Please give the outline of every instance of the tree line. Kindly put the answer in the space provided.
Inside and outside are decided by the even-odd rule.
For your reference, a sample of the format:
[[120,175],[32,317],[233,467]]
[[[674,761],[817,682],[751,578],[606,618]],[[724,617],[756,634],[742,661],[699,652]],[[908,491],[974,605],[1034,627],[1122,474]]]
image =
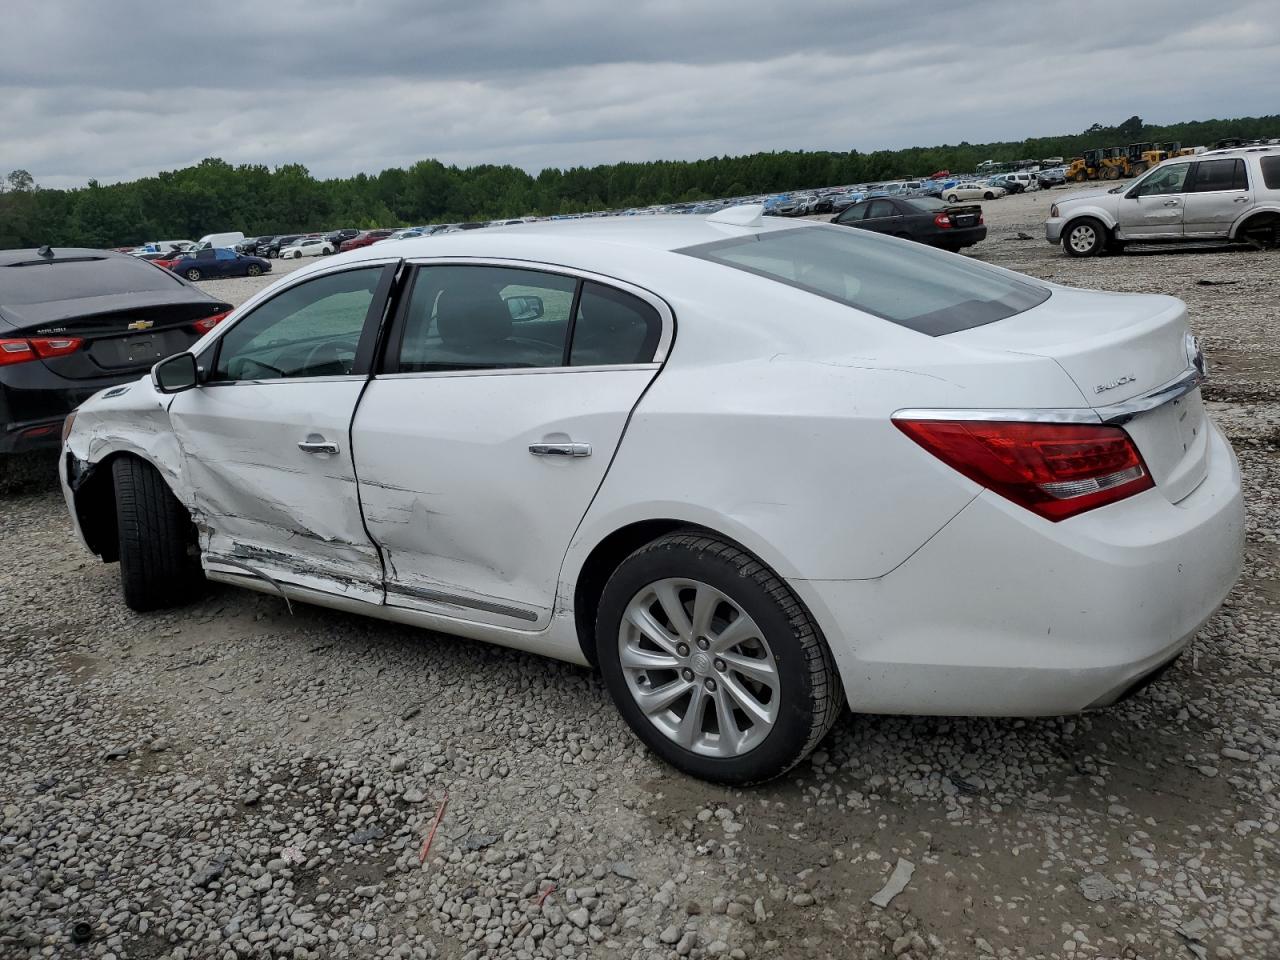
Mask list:
[[730,197],[933,174],[936,170],[973,171],[980,162],[1078,156],[1083,150],[1140,141],[1179,142],[1184,146],[1205,145],[1226,137],[1280,138],[1280,115],[1161,125],[1149,125],[1136,116],[1114,126],[1095,124],[1079,134],[980,144],[968,143],[867,152],[785,151],[687,161],[624,162],[590,167],[548,168],[534,175],[514,166],[486,164],[463,168],[427,158],[410,166],[344,178],[315,179],[304,165],[232,165],[218,158],[130,182],[70,189],[42,189],[25,170],[14,170],[0,185],[0,249],[41,245],[103,247],[132,245],[159,238],[193,238],[214,231],[241,230],[250,235],[344,227],[364,228],[558,214]]

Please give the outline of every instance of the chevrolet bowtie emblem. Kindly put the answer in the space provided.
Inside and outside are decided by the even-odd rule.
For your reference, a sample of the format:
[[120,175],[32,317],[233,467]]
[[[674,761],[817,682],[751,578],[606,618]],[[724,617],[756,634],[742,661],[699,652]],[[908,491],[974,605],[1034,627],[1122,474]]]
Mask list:
[[149,329],[154,326],[154,321],[140,320],[129,323],[127,327],[128,330],[140,331]]

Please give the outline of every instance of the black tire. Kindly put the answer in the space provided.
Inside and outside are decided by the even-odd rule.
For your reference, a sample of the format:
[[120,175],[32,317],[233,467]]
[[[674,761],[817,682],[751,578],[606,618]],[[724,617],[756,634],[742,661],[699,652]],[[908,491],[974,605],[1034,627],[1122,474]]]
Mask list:
[[1273,214],[1263,214],[1252,218],[1244,223],[1238,231],[1236,239],[1250,244],[1259,249],[1271,249],[1280,248],[1280,216]]
[[124,455],[112,463],[118,526],[121,585],[126,605],[135,611],[144,612],[182,604],[197,597],[205,583],[199,562],[195,527],[186,509],[177,499],[156,469],[140,459]]
[[262,271],[261,267],[256,264],[250,264],[247,269],[247,275],[251,277],[256,277],[261,275]]
[[1070,257],[1085,257],[1098,256],[1105,252],[1108,238],[1106,229],[1100,221],[1090,217],[1084,217],[1070,222],[1064,226],[1061,241],[1064,250]]
[[958,200],[958,196],[953,193],[946,198],[948,202],[952,203],[956,203]]
[[[844,693],[830,650],[810,615],[780,577],[744,549],[711,535],[691,530],[671,533],[635,551],[614,571],[603,590],[596,623],[597,654],[604,681],[620,713],[640,739],[661,758],[687,774],[716,783],[745,784],[771,780],[795,766],[823,740],[844,708]],[[653,725],[633,699],[620,663],[619,638],[623,614],[635,595],[653,582],[672,577],[695,579],[716,588],[753,618],[773,653],[777,669],[780,700],[777,719],[764,740],[744,754],[726,758],[707,756],[684,749]]]
[[201,271],[197,268],[188,268],[184,273],[185,278],[192,282],[200,281],[202,275]]

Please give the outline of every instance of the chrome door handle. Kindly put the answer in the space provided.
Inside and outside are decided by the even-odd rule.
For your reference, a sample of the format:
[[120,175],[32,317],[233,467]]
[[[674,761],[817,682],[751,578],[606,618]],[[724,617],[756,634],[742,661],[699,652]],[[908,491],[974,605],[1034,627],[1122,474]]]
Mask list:
[[302,451],[309,454],[338,454],[340,449],[338,442],[328,441],[320,437],[313,435],[302,441],[298,442],[297,446]]
[[529,445],[529,452],[536,456],[552,456],[577,458],[588,457],[593,453],[590,444],[578,442],[560,442],[558,443],[537,443]]
[[1163,206],[1175,206],[1179,205],[1179,200],[1169,200],[1164,202]]
[[1238,197],[1233,199],[1233,203],[1247,203],[1250,199],[1247,197]]

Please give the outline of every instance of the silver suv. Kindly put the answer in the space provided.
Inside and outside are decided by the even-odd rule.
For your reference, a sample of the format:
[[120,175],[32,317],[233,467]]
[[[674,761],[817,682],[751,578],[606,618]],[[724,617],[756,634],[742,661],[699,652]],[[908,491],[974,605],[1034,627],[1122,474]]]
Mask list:
[[1151,243],[1211,239],[1249,241],[1259,245],[1280,244],[1280,144],[1209,151],[1195,156],[1173,157],[1158,164],[1136,181],[1104,192],[1067,198],[1053,204],[1045,224],[1046,240],[1061,244],[1068,255],[1079,257],[1099,255],[1108,250],[1119,251],[1129,242]]

